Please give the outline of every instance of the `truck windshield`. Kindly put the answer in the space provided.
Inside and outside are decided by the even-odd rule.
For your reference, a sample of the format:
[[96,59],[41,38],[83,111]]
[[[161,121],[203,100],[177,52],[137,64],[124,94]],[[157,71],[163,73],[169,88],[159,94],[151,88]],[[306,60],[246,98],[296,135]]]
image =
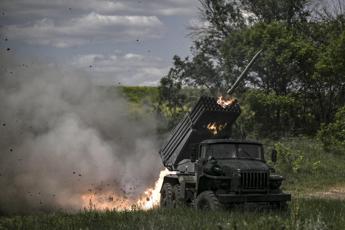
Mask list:
[[262,149],[260,145],[254,144],[242,144],[222,143],[218,143],[216,144],[212,144],[208,146],[206,155],[208,156],[212,156],[217,159],[224,158],[244,158],[257,159],[261,159],[262,157]]

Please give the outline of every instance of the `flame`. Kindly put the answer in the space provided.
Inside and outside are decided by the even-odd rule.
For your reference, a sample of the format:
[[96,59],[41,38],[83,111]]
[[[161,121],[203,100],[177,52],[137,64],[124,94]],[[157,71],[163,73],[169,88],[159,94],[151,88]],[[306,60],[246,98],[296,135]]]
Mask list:
[[137,205],[143,209],[146,210],[151,209],[159,205],[160,199],[160,190],[163,183],[164,177],[170,173],[169,170],[166,169],[161,171],[158,179],[155,183],[154,187],[152,188],[147,189],[144,193],[142,198],[137,201]]
[[228,107],[229,106],[233,105],[237,103],[237,99],[235,98],[231,98],[227,99],[222,96],[220,96],[217,101],[218,104],[224,108]]
[[90,210],[97,210],[101,211],[110,210],[122,211],[129,210],[135,210],[139,209],[146,210],[151,209],[159,205],[160,199],[160,190],[165,176],[171,173],[166,169],[161,171],[158,179],[155,183],[154,187],[150,188],[143,192],[143,193],[139,198],[135,199],[127,197],[124,195],[119,195],[112,191],[105,191],[94,193],[89,192],[81,196],[82,203],[84,208]]
[[212,122],[207,125],[207,129],[214,135],[216,135],[221,131],[227,126],[227,123],[223,124],[219,124],[216,122]]

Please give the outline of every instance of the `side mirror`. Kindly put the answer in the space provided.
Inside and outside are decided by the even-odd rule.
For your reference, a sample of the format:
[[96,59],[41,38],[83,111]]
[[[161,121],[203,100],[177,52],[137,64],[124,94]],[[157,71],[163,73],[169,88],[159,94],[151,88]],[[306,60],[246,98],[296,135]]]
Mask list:
[[271,161],[274,163],[278,162],[277,161],[277,151],[274,149],[273,148],[271,155]]

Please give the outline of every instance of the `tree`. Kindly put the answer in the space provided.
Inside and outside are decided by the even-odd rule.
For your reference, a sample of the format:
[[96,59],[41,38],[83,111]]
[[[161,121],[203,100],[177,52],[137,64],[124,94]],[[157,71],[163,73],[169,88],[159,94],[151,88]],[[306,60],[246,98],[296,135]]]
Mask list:
[[186,99],[185,95],[181,91],[182,87],[182,83],[178,81],[177,75],[178,71],[174,69],[171,69],[167,76],[163,77],[160,82],[159,91],[159,104],[157,108],[157,112],[167,119],[167,123],[168,129],[173,127],[177,123],[178,119],[184,111],[183,109]]

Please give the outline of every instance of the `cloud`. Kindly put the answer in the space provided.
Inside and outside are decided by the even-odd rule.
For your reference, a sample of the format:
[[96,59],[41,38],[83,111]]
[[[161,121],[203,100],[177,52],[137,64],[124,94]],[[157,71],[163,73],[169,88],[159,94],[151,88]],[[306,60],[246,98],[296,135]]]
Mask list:
[[191,0],[187,1],[183,0],[144,0],[146,1],[142,1],[141,6],[143,6],[139,8],[135,6],[137,6],[137,1],[128,1],[128,5],[130,9],[134,12],[150,12],[150,14],[154,14],[164,16],[181,16],[185,15],[189,16],[194,14],[196,10],[199,3],[199,1],[197,0]]
[[[181,28],[181,23],[184,19],[188,24],[188,19],[195,14],[198,4],[198,0],[71,0],[2,0],[0,11],[6,15],[1,17],[2,21],[1,35],[7,38],[15,54],[30,58],[43,56],[48,58],[47,62],[56,64],[64,68],[73,69],[77,68],[88,71],[99,84],[115,84],[119,83],[128,85],[156,85],[161,77],[168,72],[171,56],[175,54],[184,56],[189,44],[185,36],[188,32]],[[148,55],[152,53],[161,56],[164,60]],[[113,51],[122,49],[125,53]],[[67,62],[73,58],[73,62]],[[137,53],[146,54],[144,56]]]
[[61,18],[59,17],[71,15],[69,14],[74,13],[82,14],[93,11],[100,13],[118,12],[128,10],[126,4],[123,2],[117,1],[117,2],[105,0],[85,0],[81,1],[75,0],[57,0],[53,1],[39,0],[2,0],[2,8],[10,15],[8,16],[26,17],[30,16],[35,18],[35,16],[39,18],[46,17]]
[[87,13],[92,11],[103,14],[115,13],[120,14],[164,15],[164,16],[179,15],[189,15],[194,12],[199,1],[195,0],[184,1],[180,0],[119,0],[115,1],[107,0],[57,0],[53,1],[39,0],[2,0],[2,8],[6,9],[6,11],[16,17],[29,15],[33,16],[50,17],[59,17],[60,13],[68,15],[68,11],[72,11],[72,13]]
[[96,83],[109,85],[110,84],[137,85],[157,85],[160,79],[167,74],[169,67],[162,59],[157,57],[140,55],[141,54],[130,53],[124,54],[119,53],[111,55],[95,54],[79,55],[73,58],[71,63],[72,67],[81,70],[88,70],[92,76],[92,78]]
[[74,18],[60,22],[47,18],[37,21],[32,24],[20,25],[11,25],[6,27],[7,35],[10,39],[22,40],[32,44],[49,45],[56,47],[68,47],[80,45],[95,41],[99,42],[106,41],[116,42],[125,41],[129,39],[134,39],[138,37],[145,38],[158,38],[162,32],[163,28],[162,22],[155,16],[130,16],[108,15],[104,15],[93,12],[77,18]]

